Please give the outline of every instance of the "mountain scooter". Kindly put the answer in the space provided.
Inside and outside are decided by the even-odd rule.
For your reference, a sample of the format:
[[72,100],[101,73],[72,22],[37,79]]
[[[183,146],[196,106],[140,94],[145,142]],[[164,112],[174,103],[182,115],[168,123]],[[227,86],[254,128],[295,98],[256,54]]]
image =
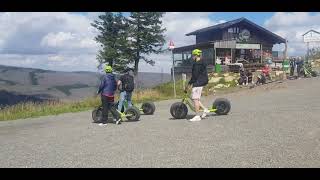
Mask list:
[[[177,102],[171,105],[170,112],[172,116],[176,119],[185,119],[188,113],[188,107],[193,111],[195,112],[195,108],[191,100],[190,96],[186,93],[185,93],[183,98],[181,102]],[[213,103],[212,107],[207,109],[210,111],[208,112],[213,112],[219,115],[227,115],[229,112],[231,108],[231,104],[230,101],[224,98],[217,98]],[[203,109],[201,109],[200,112],[203,112]]]
[[[122,109],[120,112],[117,108],[116,111],[119,113],[122,120],[122,122],[125,118],[129,121],[139,121],[141,112],[142,112],[147,115],[149,115],[153,114],[155,110],[155,106],[154,103],[150,102],[143,103],[140,109],[134,106],[128,107],[128,104],[126,100]],[[100,105],[92,111],[92,118],[94,123],[99,122],[101,121],[102,117],[102,109],[103,109],[102,105]],[[115,105],[116,108],[117,106],[119,102],[118,101]]]

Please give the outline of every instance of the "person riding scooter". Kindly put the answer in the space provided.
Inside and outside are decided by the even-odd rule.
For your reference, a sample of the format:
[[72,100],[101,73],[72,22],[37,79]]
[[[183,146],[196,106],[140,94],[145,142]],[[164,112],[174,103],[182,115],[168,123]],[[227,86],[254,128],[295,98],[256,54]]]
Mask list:
[[125,100],[127,101],[128,105],[128,107],[131,107],[132,105],[132,93],[134,89],[135,84],[134,83],[134,78],[132,74],[132,69],[129,68],[124,71],[125,74],[121,76],[117,83],[118,88],[120,92],[120,96],[118,106],[118,111],[122,111],[123,107],[123,104]]
[[120,124],[121,122],[121,118],[119,114],[116,110],[114,106],[114,95],[116,90],[117,84],[116,80],[115,79],[115,75],[111,72],[113,71],[111,65],[110,67],[109,65],[105,67],[105,71],[106,73],[103,77],[100,84],[97,94],[101,94],[101,99],[103,107],[102,113],[103,117],[99,126],[103,126],[107,124],[109,109],[116,121],[116,124]]

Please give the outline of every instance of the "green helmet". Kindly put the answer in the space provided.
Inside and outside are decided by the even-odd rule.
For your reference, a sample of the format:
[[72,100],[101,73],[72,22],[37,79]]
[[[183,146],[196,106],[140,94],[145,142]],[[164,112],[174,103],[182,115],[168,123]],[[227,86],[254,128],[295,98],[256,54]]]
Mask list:
[[192,51],[192,55],[200,56],[202,52],[200,49],[195,49]]
[[112,68],[110,65],[107,65],[105,68],[105,72],[107,73],[111,73],[113,69]]

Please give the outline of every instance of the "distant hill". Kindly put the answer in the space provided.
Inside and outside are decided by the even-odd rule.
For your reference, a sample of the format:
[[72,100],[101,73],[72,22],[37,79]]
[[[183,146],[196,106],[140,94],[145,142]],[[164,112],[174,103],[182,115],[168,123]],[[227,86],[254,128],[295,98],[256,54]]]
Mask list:
[[[0,65],[0,106],[7,105],[11,105],[23,101],[42,101],[46,99],[57,99],[65,101],[72,100],[79,100],[93,95],[96,91],[100,81],[101,74],[94,72],[81,71],[73,72],[54,71],[48,70],[30,68],[26,68],[7,66]],[[153,73],[145,72],[140,72],[138,76],[138,86],[141,88],[151,88],[159,84],[167,82],[171,80],[170,74]]]

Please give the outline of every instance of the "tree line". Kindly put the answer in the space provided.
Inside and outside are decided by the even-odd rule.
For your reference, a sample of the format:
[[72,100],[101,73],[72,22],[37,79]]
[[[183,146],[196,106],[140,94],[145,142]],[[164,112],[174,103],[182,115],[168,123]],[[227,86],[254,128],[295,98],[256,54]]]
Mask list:
[[150,59],[147,55],[154,54],[160,54],[163,50],[163,46],[165,42],[164,33],[166,30],[162,25],[161,17],[165,14],[162,12],[130,12],[129,16],[125,16],[120,12],[106,12],[99,16],[98,20],[95,20],[91,25],[97,29],[99,33],[94,40],[100,44],[100,50],[98,51],[97,58],[100,64],[106,63],[112,66],[116,72],[120,72],[129,67],[133,67],[135,76],[136,76],[139,70],[139,62],[142,60],[151,65],[155,64],[154,60]]

